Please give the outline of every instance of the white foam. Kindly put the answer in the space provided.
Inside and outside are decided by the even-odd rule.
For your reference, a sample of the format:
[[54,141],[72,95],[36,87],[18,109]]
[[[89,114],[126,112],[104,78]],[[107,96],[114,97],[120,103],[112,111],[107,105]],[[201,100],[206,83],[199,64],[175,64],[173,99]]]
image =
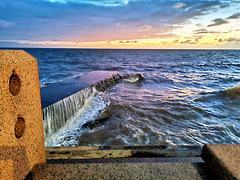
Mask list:
[[142,73],[138,73],[136,74],[132,74],[125,76],[123,80],[129,82],[136,82],[140,80],[144,79],[143,74]]
[[84,130],[81,129],[81,126],[85,123],[90,121],[94,121],[98,114],[102,112],[108,107],[110,103],[110,99],[106,99],[101,95],[102,94],[97,92],[92,96],[86,100],[84,106],[79,110],[75,116],[68,120],[66,124],[62,127],[55,133],[49,137],[45,139],[45,146],[74,146],[78,145],[78,138],[79,136]]
[[77,113],[83,106],[88,98],[90,98],[96,91],[95,87],[88,87],[74,94],[55,103],[47,107],[42,110],[43,117],[43,121],[44,133],[45,139],[52,135],[52,134],[56,132],[63,126],[64,126],[67,121],[75,116]]

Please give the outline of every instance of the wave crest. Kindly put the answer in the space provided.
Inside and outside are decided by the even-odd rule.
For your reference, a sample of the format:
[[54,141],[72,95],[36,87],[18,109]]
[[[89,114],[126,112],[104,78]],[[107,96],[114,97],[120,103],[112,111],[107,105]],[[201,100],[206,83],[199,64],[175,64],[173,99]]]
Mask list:
[[232,98],[240,98],[240,84],[237,85],[231,88],[229,88],[221,92],[225,95],[228,96],[230,96]]
[[131,82],[135,82],[139,81],[144,80],[143,74],[141,73],[137,73],[135,74],[131,74],[123,75],[122,77],[124,81]]

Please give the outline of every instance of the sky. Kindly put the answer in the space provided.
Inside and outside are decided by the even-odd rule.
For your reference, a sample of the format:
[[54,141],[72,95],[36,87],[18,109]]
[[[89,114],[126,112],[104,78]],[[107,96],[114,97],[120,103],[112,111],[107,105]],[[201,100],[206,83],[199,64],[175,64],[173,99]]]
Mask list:
[[96,48],[149,49],[240,49],[240,0],[137,0],[0,0],[0,47],[43,47],[51,48],[55,47],[62,48]]

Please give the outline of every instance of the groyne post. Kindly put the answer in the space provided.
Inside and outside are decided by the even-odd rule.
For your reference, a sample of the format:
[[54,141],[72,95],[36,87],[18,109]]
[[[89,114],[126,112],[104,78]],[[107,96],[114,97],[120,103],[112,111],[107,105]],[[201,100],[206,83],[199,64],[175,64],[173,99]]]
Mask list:
[[24,179],[28,173],[35,164],[46,162],[43,129],[43,128],[39,82],[37,60],[23,50],[0,50],[0,179]]

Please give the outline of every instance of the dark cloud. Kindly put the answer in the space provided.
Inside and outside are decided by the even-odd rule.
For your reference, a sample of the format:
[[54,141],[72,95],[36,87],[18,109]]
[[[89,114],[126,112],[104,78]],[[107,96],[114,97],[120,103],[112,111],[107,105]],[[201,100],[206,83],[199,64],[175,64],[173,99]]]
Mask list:
[[236,43],[240,43],[240,38],[228,38],[227,41],[228,42]]
[[223,8],[221,9],[231,6],[228,4],[223,4],[219,6],[221,7],[219,8]]
[[167,1],[170,3],[159,4],[161,3],[156,3],[156,7],[162,7],[152,12],[154,13],[152,15],[154,19],[155,18],[167,19],[168,24],[179,24],[185,22],[189,19],[192,18],[196,18],[203,15],[210,13],[209,11],[213,10],[217,10],[223,4],[219,1],[184,1],[184,0],[181,2],[185,4],[184,8],[179,9],[169,8],[172,2],[171,1]]
[[235,13],[237,14],[234,14],[231,16],[226,19],[239,19],[240,17],[240,13]]
[[204,28],[202,28],[198,30],[193,31],[196,32],[193,34],[218,34],[222,32],[217,31],[210,31]]
[[208,27],[217,26],[224,24],[227,24],[228,22],[226,20],[219,18],[212,20],[213,23],[209,25],[208,26]]
[[220,39],[215,39],[220,43],[222,43],[226,41],[226,39],[218,38]]
[[200,38],[201,39],[203,38],[200,36],[196,38],[195,37],[195,42],[199,42]]
[[120,41],[118,42],[124,44],[133,43],[137,43],[139,41],[133,40],[135,41],[131,41],[127,40],[128,41]]
[[191,40],[188,40],[180,42],[180,44],[197,44],[197,42]]

